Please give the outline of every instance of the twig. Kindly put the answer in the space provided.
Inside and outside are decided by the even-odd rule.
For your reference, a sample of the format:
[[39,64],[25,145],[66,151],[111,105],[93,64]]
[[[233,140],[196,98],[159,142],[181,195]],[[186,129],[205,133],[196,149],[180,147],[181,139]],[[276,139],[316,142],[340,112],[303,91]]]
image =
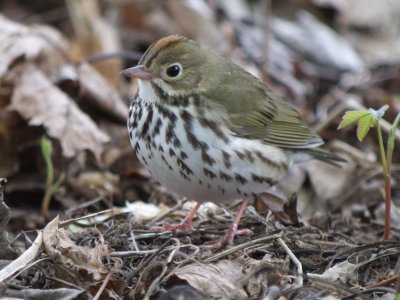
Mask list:
[[101,286],[94,297],[93,296],[93,300],[98,300],[106,287],[111,278],[111,277],[114,272],[114,270],[110,270],[106,277],[103,281],[102,285]]
[[104,214],[106,214],[110,212],[113,212],[114,209],[112,208],[110,209],[109,209],[94,213],[84,216],[67,220],[59,223],[59,227],[62,228],[69,224],[78,222],[79,221],[94,217]]
[[[141,250],[135,251],[137,250],[127,251],[119,251],[111,252],[110,255],[112,257],[123,257],[137,255],[143,255],[150,254],[159,253],[163,252],[159,250],[162,246],[158,249],[146,250]],[[191,244],[184,244],[186,245],[181,245],[180,248],[192,247],[197,248],[197,247]],[[171,247],[166,247],[165,249],[161,249],[161,250],[165,251],[169,251],[176,247],[172,246],[169,246]]]
[[130,233],[133,247],[135,251],[139,251],[139,248],[137,244],[135,234],[133,229],[132,231],[132,224],[131,222],[129,223],[130,227]]
[[301,262],[298,259],[282,239],[280,236],[277,240],[277,241],[279,244],[285,251],[289,256],[290,258],[294,263],[297,267],[298,276],[297,281],[298,284],[301,288],[303,285],[303,270]]
[[350,255],[351,253],[360,252],[360,251],[375,247],[386,246],[384,245],[395,247],[399,247],[400,243],[397,241],[389,241],[391,240],[386,241],[382,240],[383,241],[380,241],[369,244],[346,249],[335,254],[331,259],[326,268],[326,270],[332,267],[333,262],[339,257],[341,257],[345,255],[345,254]]
[[9,278],[14,274],[21,270],[31,266],[31,262],[34,260],[40,249],[43,241],[42,237],[43,235],[42,231],[38,231],[38,235],[32,245],[20,256],[15,260],[9,264],[0,271],[0,282],[2,282]]
[[86,201],[77,206],[73,207],[70,208],[65,211],[66,216],[67,215],[71,214],[71,213],[82,209],[85,208],[89,207],[94,204],[103,200],[103,197],[99,196],[92,200]]
[[164,243],[164,244],[160,246],[160,248],[155,251],[149,258],[147,258],[145,262],[140,266],[127,278],[126,282],[129,282],[147,266],[162,250],[167,247],[167,246],[170,242],[170,240],[169,240]]
[[165,263],[161,272],[159,276],[155,279],[153,281],[147,291],[144,298],[146,300],[150,299],[150,296],[153,294],[157,284],[161,281],[162,278],[165,274],[168,268],[168,266],[171,262],[173,258],[180,248],[180,242],[178,239],[174,238],[170,240],[177,242],[176,243],[176,245],[173,250],[170,254],[168,258],[166,263]]
[[394,289],[382,287],[378,287],[380,288],[376,288],[361,290],[356,292],[352,294],[341,298],[343,300],[347,300],[356,298],[360,297],[363,299],[371,299],[370,297],[366,298],[363,294],[380,292],[383,293],[387,294],[388,293],[395,295],[396,293],[396,291]]
[[87,58],[86,61],[87,63],[92,64],[106,60],[115,58],[132,60],[133,61],[138,62],[142,56],[143,54],[138,52],[130,51],[115,51],[117,52],[112,52],[104,53],[93,55]]
[[374,284],[370,284],[370,285],[364,287],[368,289],[381,287],[386,285],[390,285],[397,282],[399,280],[399,276],[397,275],[393,276],[392,276],[389,278],[381,280],[381,281]]
[[258,244],[260,244],[280,238],[282,235],[281,231],[278,233],[270,236],[264,237],[257,239],[235,246],[224,251],[216,254],[205,259],[204,258],[204,262],[211,262],[222,259],[223,258],[245,248]]
[[87,290],[83,288],[78,285],[76,285],[72,283],[65,280],[60,279],[60,278],[49,276],[45,276],[46,279],[49,280],[59,283],[60,283],[68,287],[84,292]]
[[182,201],[178,201],[178,203],[173,207],[162,214],[158,216],[149,222],[147,224],[148,227],[152,227],[155,223],[164,218],[173,212],[182,208],[184,203],[188,200],[186,199]]
[[326,289],[334,290],[335,292],[339,292],[346,295],[350,295],[350,294],[354,293],[354,291],[350,289],[350,288],[339,282],[329,281],[325,279],[321,278],[321,274],[317,274],[307,273],[307,279],[314,285],[316,285],[322,287]]

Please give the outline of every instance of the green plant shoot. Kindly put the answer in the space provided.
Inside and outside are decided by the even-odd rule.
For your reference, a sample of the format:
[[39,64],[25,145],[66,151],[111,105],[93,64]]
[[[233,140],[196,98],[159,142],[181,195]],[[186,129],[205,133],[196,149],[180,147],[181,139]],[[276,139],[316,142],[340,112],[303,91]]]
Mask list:
[[46,181],[46,185],[44,198],[42,202],[42,207],[41,211],[43,215],[47,218],[49,218],[49,205],[53,194],[58,188],[61,184],[64,179],[64,175],[62,173],[58,180],[54,183],[54,171],[52,159],[51,159],[53,151],[51,141],[45,136],[43,136],[40,141],[41,151],[46,167],[46,174],[47,172]]
[[378,110],[370,109],[367,111],[350,111],[346,112],[338,128],[339,130],[350,126],[357,123],[357,138],[361,143],[372,127],[376,127],[380,152],[381,161],[385,183],[385,217],[384,234],[383,238],[386,240],[389,239],[390,233],[391,191],[391,169],[392,159],[395,143],[396,134],[395,134],[400,121],[400,112],[397,116],[390,129],[387,143],[386,152],[385,149],[380,122],[389,106],[385,105]]

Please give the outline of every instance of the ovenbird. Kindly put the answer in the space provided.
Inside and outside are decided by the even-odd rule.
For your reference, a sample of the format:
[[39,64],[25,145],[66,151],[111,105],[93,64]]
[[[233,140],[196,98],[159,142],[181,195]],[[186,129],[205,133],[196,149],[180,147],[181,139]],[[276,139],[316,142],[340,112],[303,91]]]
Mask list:
[[217,247],[227,242],[231,244],[236,234],[248,232],[237,230],[238,223],[248,203],[250,198],[264,192],[284,177],[292,163],[309,158],[315,158],[323,160],[337,160],[336,156],[330,154],[321,149],[314,149],[324,143],[320,137],[312,132],[299,115],[283,98],[275,94],[261,81],[227,59],[187,38],[178,36],[168,36],[152,44],[143,55],[138,66],[122,71],[123,75],[138,78],[138,91],[129,108],[128,128],[131,143],[139,159],[153,177],[166,187],[178,194],[197,200],[197,204],[181,224],[164,226],[162,230],[191,230],[191,222],[202,202],[228,203],[239,198],[244,199],[235,219],[224,236],[211,245]]

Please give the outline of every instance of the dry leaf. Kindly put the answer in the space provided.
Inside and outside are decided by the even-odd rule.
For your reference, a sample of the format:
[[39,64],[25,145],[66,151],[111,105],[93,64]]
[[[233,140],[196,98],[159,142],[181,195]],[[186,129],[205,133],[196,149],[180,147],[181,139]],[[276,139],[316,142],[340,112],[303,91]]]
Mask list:
[[66,230],[58,228],[59,222],[58,216],[49,223],[43,230],[43,243],[48,256],[54,261],[69,265],[79,270],[85,270],[93,276],[93,280],[98,281],[104,278],[109,271],[102,262],[102,259],[109,254],[109,249],[107,245],[99,243],[93,248],[85,246],[78,246],[70,239]]
[[[85,63],[80,64],[76,67],[70,63],[68,42],[59,32],[47,26],[34,25],[29,27],[12,21],[0,15],[0,81],[14,86],[11,101],[11,108],[16,111],[31,125],[43,125],[48,135],[60,141],[64,155],[68,157],[74,156],[85,149],[93,152],[98,160],[103,150],[103,143],[108,142],[109,138],[76,104],[66,93],[76,94],[76,90],[71,92],[67,87],[65,93],[61,89],[66,88],[62,83],[71,84],[74,89],[79,88],[80,103],[82,107],[90,107],[125,123],[127,111],[126,106],[117,93],[91,66]],[[54,82],[61,84],[59,89]]]
[[364,66],[363,62],[358,54],[345,39],[327,26],[322,23],[310,14],[302,10],[298,15],[298,19],[296,23],[277,18],[273,19],[272,27],[274,35],[281,41],[290,46],[290,48],[299,53],[306,58],[311,61],[322,66],[338,70],[340,72],[360,72]]
[[127,118],[128,108],[121,99],[116,90],[109,85],[106,81],[93,67],[86,63],[82,63],[78,66],[77,70],[79,78],[82,96],[88,104],[92,106],[95,110],[112,117],[125,123]]
[[319,277],[329,281],[329,282],[333,282],[337,280],[339,280],[344,284],[348,282],[348,280],[352,278],[356,269],[357,269],[359,265],[353,264],[347,261],[343,261],[326,270],[323,274],[319,276]]
[[75,177],[71,177],[67,179],[68,184],[74,192],[87,198],[93,198],[97,196],[100,196],[104,198],[112,197],[114,199],[123,200],[123,196],[121,188],[119,182],[119,176],[107,171],[100,172],[96,171],[84,171]]
[[0,15],[0,78],[4,78],[7,72],[18,63],[25,62],[33,62],[42,70],[47,74],[56,74],[59,66],[65,63],[65,54],[67,53],[68,45],[66,41],[59,32],[47,26],[33,25],[28,27],[12,21]]
[[173,274],[182,279],[187,281],[192,287],[208,296],[218,297],[219,296],[228,296],[229,299],[236,298],[247,297],[247,296],[240,283],[244,275],[241,271],[242,267],[238,262],[229,260],[221,260],[216,263],[208,265],[197,264],[197,263],[186,265],[174,271]]
[[353,179],[355,175],[356,165],[354,161],[346,157],[347,161],[340,166],[342,167],[337,167],[332,165],[315,160],[308,162],[303,164],[303,168],[307,173],[311,182],[313,188],[316,193],[318,198],[324,201],[336,198],[342,195],[347,188],[354,183]]
[[97,126],[86,114],[81,111],[73,101],[69,97],[56,87],[52,83],[41,71],[32,66],[26,67],[15,87],[10,108],[18,112],[24,119],[28,120],[30,125],[38,126],[40,125],[44,126],[49,136],[54,138],[60,141],[64,156],[71,157],[86,149],[92,151],[98,160],[103,150],[103,143],[109,142],[109,137],[97,127]]
[[[75,53],[73,55],[75,59],[82,60],[88,57],[95,55],[106,53],[116,53],[121,51],[121,37],[117,28],[108,22],[110,18],[105,18],[102,14],[102,9],[98,0],[70,0],[65,1],[74,31],[74,39],[72,42]],[[120,82],[120,78],[119,73],[122,68],[122,61],[117,59],[98,60],[95,66],[98,71],[108,80],[108,82],[115,86]],[[97,87],[101,89],[101,85]]]

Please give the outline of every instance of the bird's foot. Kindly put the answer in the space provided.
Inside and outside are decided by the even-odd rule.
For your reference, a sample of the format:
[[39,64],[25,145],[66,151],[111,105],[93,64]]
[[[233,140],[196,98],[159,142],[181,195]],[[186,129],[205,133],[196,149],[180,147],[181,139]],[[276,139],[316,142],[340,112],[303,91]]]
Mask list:
[[236,235],[243,235],[248,236],[254,233],[249,229],[237,229],[237,226],[231,226],[235,224],[232,224],[224,236],[214,241],[208,242],[202,245],[201,248],[205,250],[215,249],[219,249],[227,244],[230,244],[229,245],[233,243],[233,240]]
[[174,231],[192,231],[193,229],[192,225],[192,221],[195,215],[199,208],[200,208],[201,204],[202,203],[198,202],[196,204],[185,218],[180,224],[166,224],[165,226],[157,227],[153,227],[150,229],[157,232]]

